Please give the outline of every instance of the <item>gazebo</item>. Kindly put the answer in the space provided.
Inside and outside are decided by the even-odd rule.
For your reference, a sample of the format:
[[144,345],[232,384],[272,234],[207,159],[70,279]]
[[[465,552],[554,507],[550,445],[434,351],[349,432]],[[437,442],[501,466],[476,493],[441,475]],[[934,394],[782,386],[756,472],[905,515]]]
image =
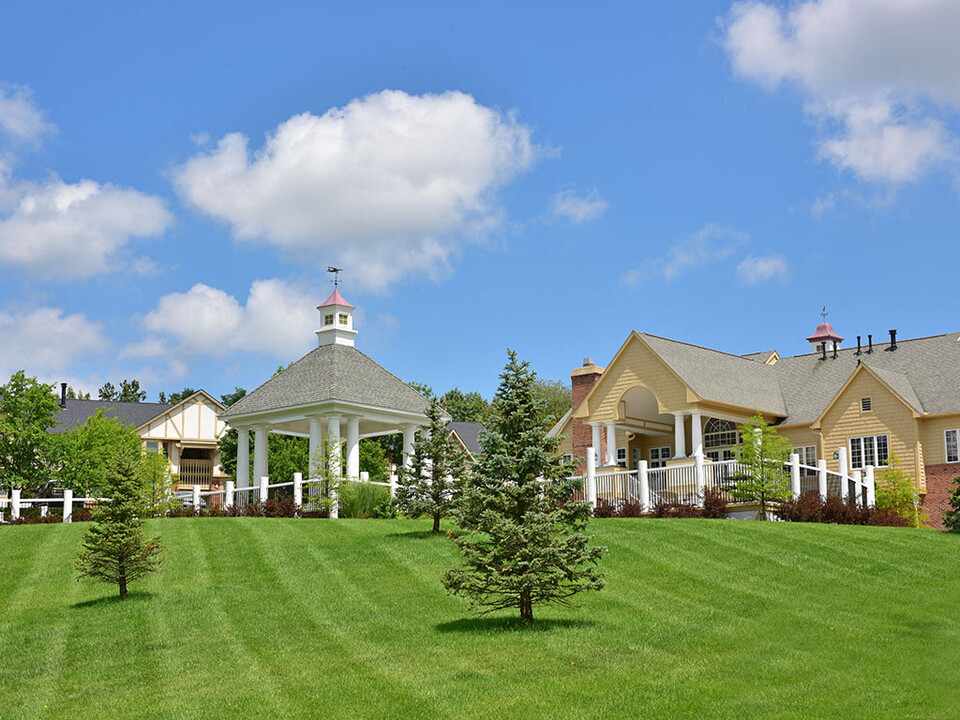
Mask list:
[[[332,451],[335,471],[349,479],[359,479],[359,440],[363,438],[403,433],[404,462],[412,451],[416,428],[429,425],[424,413],[429,403],[425,397],[354,347],[353,315],[355,308],[336,289],[319,307],[322,327],[316,332],[319,346],[264,383],[223,412],[219,417],[238,430],[237,489],[249,487],[249,432],[254,432],[254,477],[258,480],[269,475],[267,432],[272,432],[309,438],[310,474],[315,472],[314,461],[324,446],[324,438]],[[344,474],[340,453],[341,439],[346,436],[346,470]]]

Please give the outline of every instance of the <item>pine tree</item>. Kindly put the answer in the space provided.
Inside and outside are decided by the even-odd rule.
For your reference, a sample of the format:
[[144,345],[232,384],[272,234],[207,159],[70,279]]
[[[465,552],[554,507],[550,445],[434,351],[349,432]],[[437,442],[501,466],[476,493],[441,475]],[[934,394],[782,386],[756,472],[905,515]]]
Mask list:
[[413,518],[427,515],[433,518],[433,533],[440,533],[440,519],[450,514],[458,497],[460,487],[466,474],[466,454],[452,437],[444,419],[444,412],[439,399],[432,396],[426,415],[430,422],[430,427],[417,433],[409,466],[401,468],[397,495],[402,511]]
[[494,414],[489,431],[480,437],[484,455],[468,479],[456,517],[464,533],[455,539],[467,563],[448,571],[442,579],[449,593],[466,596],[479,614],[517,607],[523,620],[532,621],[534,604],[569,604],[570,597],[587,590],[599,590],[604,586],[603,576],[596,567],[605,548],[589,546],[590,537],[584,534],[590,514],[589,504],[573,500],[573,483],[567,479],[573,468],[556,454],[560,438],[548,438],[543,424],[544,406],[535,389],[536,377],[526,362],[518,362],[515,352],[509,350],[509,361],[500,376],[501,382],[494,399]]
[[96,582],[114,583],[118,585],[121,599],[127,596],[127,585],[159,570],[162,560],[162,549],[157,538],[146,539],[141,517],[146,511],[140,482],[137,476],[139,452],[128,447],[117,452],[107,472],[106,487],[110,497],[95,513],[95,523],[86,534],[76,565],[79,575],[78,580],[87,579]]
[[790,486],[787,465],[792,448],[789,442],[784,438],[758,414],[739,427],[742,442],[735,450],[736,458],[744,468],[745,474],[738,477],[736,488],[730,492],[737,499],[758,503],[756,515],[757,520],[766,520],[768,502],[787,500],[790,496]]
[[960,476],[953,478],[954,487],[947,501],[952,509],[944,513],[943,522],[945,527],[952,532],[960,532]]

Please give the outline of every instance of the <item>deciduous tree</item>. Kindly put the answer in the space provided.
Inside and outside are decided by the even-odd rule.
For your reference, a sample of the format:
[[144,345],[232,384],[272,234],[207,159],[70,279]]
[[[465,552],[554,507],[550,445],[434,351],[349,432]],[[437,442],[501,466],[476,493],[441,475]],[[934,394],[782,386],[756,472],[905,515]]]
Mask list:
[[136,430],[117,418],[106,416],[104,408],[99,408],[86,421],[67,432],[54,436],[58,449],[59,467],[58,476],[62,484],[85,496],[106,494],[104,485],[108,467],[118,452],[125,447],[139,452],[142,442]]
[[35,492],[49,480],[55,453],[55,442],[48,430],[57,423],[58,402],[51,385],[40,383],[34,378],[27,378],[23,370],[16,372],[0,390],[0,486],[7,488],[20,488],[28,492]]
[[878,509],[892,513],[907,521],[913,528],[929,525],[927,514],[921,505],[919,492],[913,475],[905,471],[896,455],[890,455],[886,466],[879,470],[876,476],[875,503]]
[[739,426],[741,442],[734,450],[735,456],[745,471],[737,477],[736,487],[730,493],[739,500],[757,503],[756,519],[767,520],[767,509],[770,502],[783,501],[790,497],[789,472],[786,465],[793,448],[772,426],[767,424],[761,415],[757,414],[747,422]]
[[536,390],[536,375],[511,350],[494,401],[495,413],[488,432],[480,437],[484,455],[468,478],[456,518],[464,533],[455,538],[466,564],[448,571],[442,580],[450,593],[466,596],[479,614],[515,607],[523,620],[532,621],[534,605],[553,603],[566,604],[579,592],[601,589],[605,583],[597,565],[605,548],[591,546],[585,532],[590,512],[589,504],[573,500],[572,467],[556,454],[559,438],[547,438],[543,421],[546,403]]

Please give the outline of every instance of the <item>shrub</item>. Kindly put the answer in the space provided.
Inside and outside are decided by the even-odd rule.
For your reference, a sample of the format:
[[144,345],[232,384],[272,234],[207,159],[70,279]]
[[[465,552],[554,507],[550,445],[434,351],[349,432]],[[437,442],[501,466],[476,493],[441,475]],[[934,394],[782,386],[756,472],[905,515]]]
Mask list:
[[617,516],[617,510],[615,505],[606,501],[599,501],[593,511],[593,518],[611,518]]
[[845,501],[837,495],[830,495],[823,501],[817,491],[803,493],[799,498],[783,501],[775,511],[775,515],[782,520],[790,522],[804,522],[904,527],[910,525],[910,521],[888,510],[860,505],[852,497]]
[[641,504],[635,501],[626,501],[620,504],[617,514],[619,517],[628,518],[636,518],[643,517],[644,513]]
[[955,487],[952,491],[948,500],[951,510],[944,513],[943,520],[944,525],[948,531],[955,532],[960,532],[960,476],[953,477],[953,483]]
[[722,492],[714,488],[710,488],[705,492],[702,513],[702,518],[717,519],[725,519],[727,516],[728,504]]
[[676,502],[659,502],[654,506],[653,513],[653,517],[658,518],[695,518],[702,517],[702,509],[695,506]]

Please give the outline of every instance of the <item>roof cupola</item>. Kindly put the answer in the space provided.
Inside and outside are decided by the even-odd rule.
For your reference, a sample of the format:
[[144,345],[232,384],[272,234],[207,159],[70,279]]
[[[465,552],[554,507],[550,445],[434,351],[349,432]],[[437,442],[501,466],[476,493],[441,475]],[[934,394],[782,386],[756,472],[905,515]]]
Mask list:
[[811,344],[811,352],[821,352],[821,345],[826,344],[826,348],[832,348],[834,343],[838,346],[842,343],[843,337],[839,336],[831,325],[825,321],[828,314],[824,305],[821,315],[823,321],[816,328],[815,332],[805,339]]
[[354,339],[357,332],[353,327],[353,315],[355,307],[344,298],[336,286],[333,293],[323,302],[317,308],[321,315],[321,327],[316,332],[318,339],[318,346],[337,344],[354,347]]

